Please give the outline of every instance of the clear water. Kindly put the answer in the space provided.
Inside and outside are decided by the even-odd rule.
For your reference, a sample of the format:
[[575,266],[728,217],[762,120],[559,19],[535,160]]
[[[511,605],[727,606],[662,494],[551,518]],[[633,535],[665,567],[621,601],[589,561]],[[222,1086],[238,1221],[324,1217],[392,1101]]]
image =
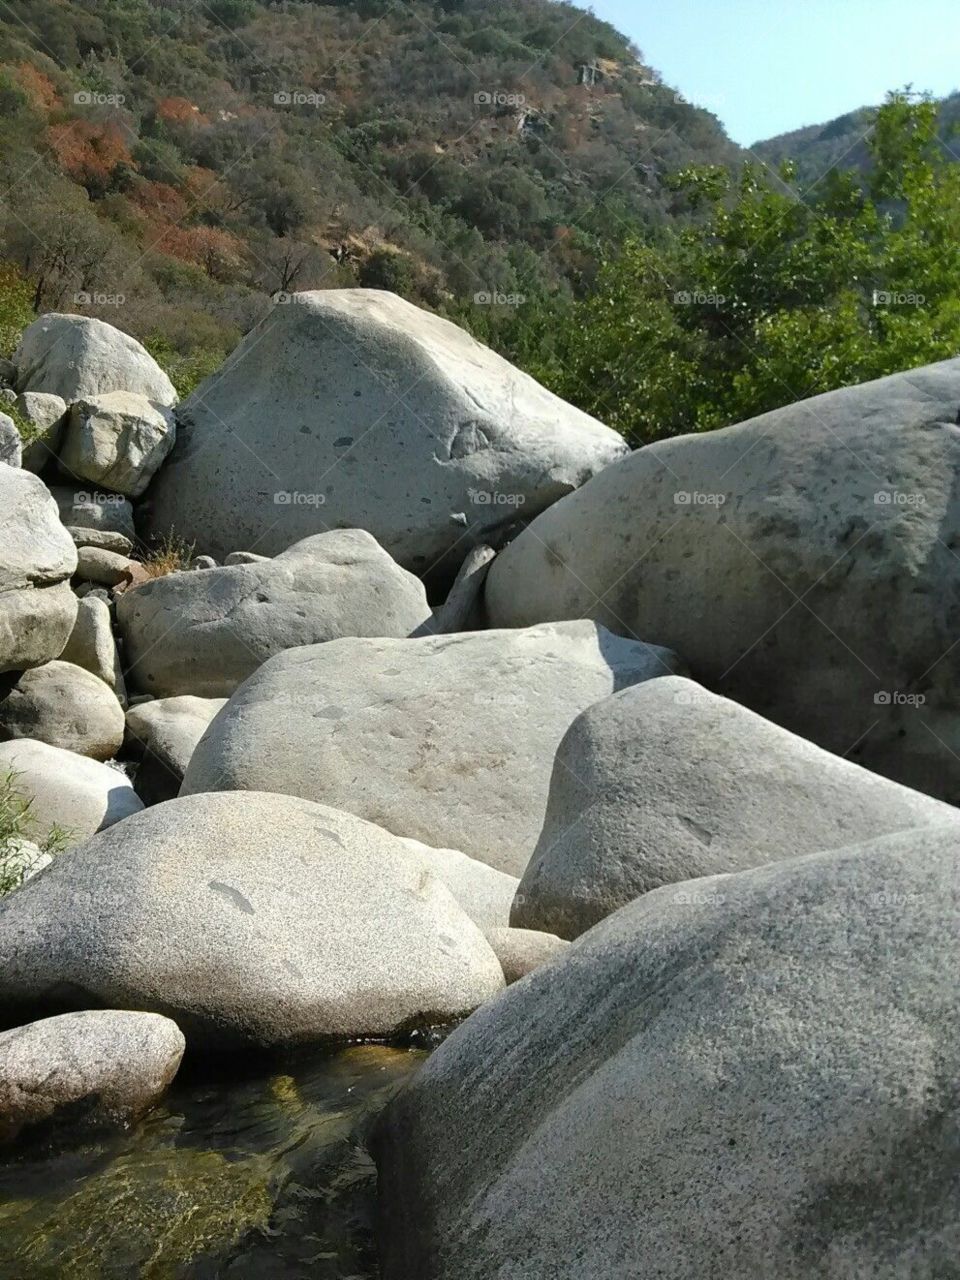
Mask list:
[[162,1105],[131,1130],[67,1147],[35,1146],[0,1160],[0,1279],[7,1280],[365,1280],[378,1276],[373,1239],[375,1171],[363,1141],[371,1120],[426,1056],[425,1051],[356,1044],[333,1052],[304,1052],[265,1061],[229,1062],[200,1074],[185,1067]]

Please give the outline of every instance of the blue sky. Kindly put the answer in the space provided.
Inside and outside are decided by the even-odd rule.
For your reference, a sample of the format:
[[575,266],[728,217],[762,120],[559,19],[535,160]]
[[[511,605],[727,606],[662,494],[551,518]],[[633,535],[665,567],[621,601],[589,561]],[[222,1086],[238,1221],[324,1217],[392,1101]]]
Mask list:
[[857,107],[882,101],[885,91],[912,83],[915,89],[928,89],[939,96],[960,88],[960,43],[957,39],[958,0],[592,0],[593,11],[634,39],[648,62],[689,99],[715,112],[736,142],[744,145],[808,124],[821,123]]

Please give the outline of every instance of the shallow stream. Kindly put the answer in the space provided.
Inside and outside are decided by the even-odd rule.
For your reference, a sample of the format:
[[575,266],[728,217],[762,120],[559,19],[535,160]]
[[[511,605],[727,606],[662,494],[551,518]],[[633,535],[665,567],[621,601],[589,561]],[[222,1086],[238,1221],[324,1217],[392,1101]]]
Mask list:
[[0,1161],[0,1279],[15,1280],[369,1280],[377,1275],[373,1237],[375,1170],[362,1140],[371,1120],[427,1055],[424,1051],[356,1044],[333,1052],[305,1051],[264,1062],[226,1063],[200,1074],[186,1065],[161,1106],[130,1131],[67,1147],[35,1147]]

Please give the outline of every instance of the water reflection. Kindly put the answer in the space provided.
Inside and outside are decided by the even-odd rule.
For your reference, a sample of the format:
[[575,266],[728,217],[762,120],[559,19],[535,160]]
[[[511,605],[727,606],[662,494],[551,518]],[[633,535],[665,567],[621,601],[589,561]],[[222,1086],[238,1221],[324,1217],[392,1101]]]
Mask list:
[[306,1051],[267,1060],[224,1063],[201,1074],[187,1064],[163,1104],[133,1130],[66,1150],[34,1149],[0,1161],[0,1277],[4,1280],[324,1280],[364,1280],[376,1276],[372,1232],[375,1172],[362,1140],[371,1119],[426,1056],[424,1051],[358,1044],[333,1052]]

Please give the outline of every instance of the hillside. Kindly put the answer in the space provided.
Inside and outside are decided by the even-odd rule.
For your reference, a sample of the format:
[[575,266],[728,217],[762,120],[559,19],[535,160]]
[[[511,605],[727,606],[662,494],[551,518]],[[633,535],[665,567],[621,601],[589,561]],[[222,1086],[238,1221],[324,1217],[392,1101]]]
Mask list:
[[[809,188],[830,171],[854,169],[864,172],[870,167],[870,154],[867,142],[876,112],[876,107],[864,107],[838,117],[824,124],[803,127],[754,144],[749,150],[775,169],[785,160],[793,161],[797,168],[797,181],[801,189]],[[960,149],[955,133],[960,120],[960,92],[950,95],[939,102],[939,132],[944,154],[949,159],[960,160]]]
[[130,331],[163,355],[215,363],[255,321],[275,291],[355,284],[387,287],[453,316],[488,338],[496,326],[497,302],[580,289],[593,278],[602,249],[632,228],[652,229],[674,216],[664,175],[693,163],[721,163],[737,154],[713,116],[681,100],[614,28],[570,4],[541,0],[352,0],[348,3],[162,0],[18,0],[0,19],[0,175],[5,193],[0,253],[29,274],[35,309],[79,308]]

